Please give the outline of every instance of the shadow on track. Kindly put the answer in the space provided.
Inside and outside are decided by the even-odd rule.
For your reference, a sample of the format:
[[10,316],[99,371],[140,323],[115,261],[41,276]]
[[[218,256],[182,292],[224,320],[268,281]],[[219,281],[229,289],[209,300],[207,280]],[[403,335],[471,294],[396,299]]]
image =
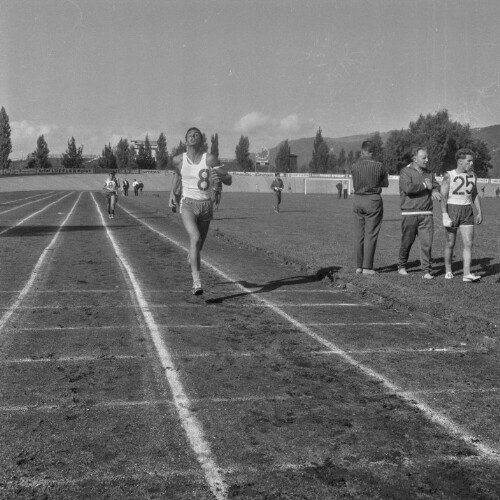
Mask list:
[[[4,227],[0,226],[0,231],[7,230],[1,237],[14,237],[37,236],[41,236],[50,234],[54,234],[58,231],[65,232],[104,231],[106,226],[98,225],[78,225],[76,226],[65,226],[61,228],[58,226],[18,226],[10,228],[5,226]],[[127,226],[119,226],[116,224],[109,224],[113,227],[129,227]]]
[[258,294],[271,292],[277,289],[288,286],[306,284],[323,280],[326,277],[330,277],[340,269],[339,267],[331,266],[331,267],[319,269],[315,274],[302,276],[296,276],[270,281],[264,284],[259,284],[247,281],[237,281],[236,284],[249,289],[257,289],[247,292],[242,292],[218,298],[205,300],[207,304],[218,304],[228,300]]

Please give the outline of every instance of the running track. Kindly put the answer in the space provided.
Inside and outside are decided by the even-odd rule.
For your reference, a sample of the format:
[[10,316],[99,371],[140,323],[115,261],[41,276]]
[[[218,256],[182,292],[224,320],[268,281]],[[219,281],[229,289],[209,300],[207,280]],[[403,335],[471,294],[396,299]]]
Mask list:
[[[19,482],[28,485],[58,482],[71,489],[86,477],[109,483],[133,473],[139,483],[149,476],[176,482],[179,491],[189,491],[185,498],[228,498],[228,485],[237,475],[252,477],[252,460],[238,452],[245,442],[231,415],[237,407],[259,400],[277,401],[289,399],[290,387],[270,372],[264,377],[268,385],[252,385],[251,373],[262,368],[259,346],[248,339],[237,344],[220,334],[228,329],[254,328],[262,332],[281,329],[291,333],[311,359],[353,370],[365,384],[377,383],[384,392],[398,396],[427,420],[431,428],[438,429],[472,450],[479,461],[497,469],[500,456],[500,440],[495,424],[499,407],[491,396],[498,392],[497,362],[481,352],[472,352],[424,324],[351,298],[345,290],[332,288],[263,261],[261,256],[250,257],[243,250],[222,248],[220,243],[209,239],[205,250],[204,277],[205,295],[202,300],[189,296],[190,274],[186,264],[185,235],[181,227],[163,214],[145,208],[134,200],[121,198],[115,221],[107,219],[101,193],[49,192],[32,194],[4,193],[1,205],[0,360],[2,395],[0,414],[5,428],[32,423],[48,412],[63,422],[73,405],[83,405],[91,412],[96,435],[106,436],[105,415],[150,426],[148,454],[136,448],[115,467],[100,464],[97,478],[74,449],[85,449],[94,438],[83,431],[71,439],[74,447],[66,459],[78,468],[46,478],[35,468]],[[297,453],[275,454],[273,468],[293,470],[311,462],[318,450],[326,446],[317,442],[298,444]],[[16,475],[8,460],[20,454],[17,441],[2,433],[5,478]],[[229,453],[215,438],[227,431],[228,440],[243,440]],[[160,437],[169,454],[155,449],[154,437]],[[60,425],[61,437],[71,435],[71,426]],[[214,420],[221,412],[229,416],[217,427]],[[158,461],[148,456],[152,449],[162,456]],[[48,446],[51,433],[44,435],[42,446]],[[92,380],[91,384],[78,386],[79,379]],[[451,452],[436,451],[438,460]],[[265,356],[274,355],[271,342]],[[467,407],[461,404],[467,394]]]

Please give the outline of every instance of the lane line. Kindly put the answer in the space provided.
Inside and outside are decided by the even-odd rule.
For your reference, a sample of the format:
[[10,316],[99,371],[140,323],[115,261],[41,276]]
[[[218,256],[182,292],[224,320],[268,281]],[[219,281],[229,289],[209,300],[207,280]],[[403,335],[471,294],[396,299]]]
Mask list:
[[186,433],[189,442],[203,470],[210,489],[215,497],[220,500],[227,499],[227,489],[211,451],[209,443],[206,438],[200,421],[192,410],[192,404],[186,393],[167,346],[163,340],[159,327],[156,323],[133,270],[114,237],[92,192],[92,198],[95,204],[103,225],[110,240],[118,260],[123,270],[124,276],[133,289],[136,301],[150,333],[168,382],[170,386],[180,421]]
[[342,322],[343,323],[337,322],[333,322],[331,323],[304,323],[305,326],[413,326],[426,326],[426,324],[422,322],[361,322],[354,322],[350,323]]
[[[41,269],[46,259],[49,252],[54,249],[55,243],[59,236],[61,231],[73,213],[73,212],[81,197],[82,193],[81,192],[75,203],[66,217],[59,227],[49,244],[43,251],[31,273],[29,278],[25,285],[15,300],[0,319],[0,334],[9,320],[17,309],[19,309],[22,302],[28,294],[36,280],[37,276]],[[55,202],[48,205],[43,209],[22,220],[19,224],[51,206],[52,205],[62,200],[71,194],[71,193],[64,196]]]
[[[453,354],[474,353],[480,351],[473,351],[465,349],[443,348],[408,349],[389,348],[387,349],[370,349],[356,350],[346,349],[346,352],[350,354],[393,354],[416,353],[426,353],[430,354],[437,353],[446,353]],[[327,355],[335,354],[334,352],[327,350],[329,351],[312,351],[316,354]]]
[[[4,211],[0,212],[0,215],[2,215],[13,211],[26,206],[39,202],[52,197],[56,196],[56,192],[52,194],[48,195],[33,201],[14,207]],[[24,198],[27,199],[29,198]]]
[[[458,424],[441,412],[435,409],[419,398],[416,393],[405,391],[399,385],[377,371],[358,361],[334,343],[327,340],[307,326],[297,320],[261,295],[251,293],[251,290],[239,283],[206,259],[202,259],[203,264],[225,280],[233,283],[239,289],[256,301],[260,301],[278,315],[285,319],[305,334],[336,354],[347,363],[356,368],[370,378],[379,381],[390,392],[400,397],[409,404],[418,408],[431,421],[443,428],[451,435],[465,442],[479,453],[496,462],[500,462],[500,451],[489,444],[483,444],[478,437],[473,435],[465,428]],[[158,230],[123,207],[125,212],[155,233],[187,253],[188,249],[180,242]]]
[[43,208],[35,212],[30,215],[19,221],[14,225],[7,228],[2,231],[0,231],[0,235],[2,235],[15,228],[19,226],[33,217],[43,212],[53,205],[58,203],[64,199],[65,198],[71,195],[73,193],[69,193],[55,201],[47,205]]
[[[48,192],[44,192],[34,195],[22,198],[15,199],[3,202],[0,205],[2,206],[7,205],[18,202],[24,201],[30,199],[36,198],[43,197],[47,195],[53,194],[56,192],[50,191]],[[1,211],[0,214],[2,213]]]
[[125,325],[115,325],[93,326],[84,325],[78,326],[68,326],[62,327],[58,326],[50,327],[27,327],[11,328],[17,332],[26,331],[35,331],[39,332],[48,331],[58,331],[63,332],[67,330],[71,331],[74,330],[101,330],[124,329],[130,329],[132,325],[129,324]]
[[0,360],[0,365],[8,365],[36,363],[76,363],[84,361],[101,361],[124,360],[136,359],[147,360],[147,356],[133,355],[116,355],[108,354],[110,355],[92,356],[59,357],[28,358],[17,358]]

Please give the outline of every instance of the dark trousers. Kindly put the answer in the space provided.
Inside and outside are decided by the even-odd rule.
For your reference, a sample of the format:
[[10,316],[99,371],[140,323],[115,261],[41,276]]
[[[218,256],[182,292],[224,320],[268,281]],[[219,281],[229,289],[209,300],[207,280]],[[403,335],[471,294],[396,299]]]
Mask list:
[[406,268],[407,263],[411,248],[418,234],[420,246],[420,259],[422,271],[426,272],[431,272],[431,251],[433,240],[434,223],[432,215],[405,215],[402,219],[402,236],[398,266],[400,268]]
[[378,236],[380,230],[383,217],[383,202],[381,196],[376,194],[368,195],[358,195],[354,194],[353,209],[355,216],[355,229],[354,234],[355,242],[356,268],[372,269],[373,265]]

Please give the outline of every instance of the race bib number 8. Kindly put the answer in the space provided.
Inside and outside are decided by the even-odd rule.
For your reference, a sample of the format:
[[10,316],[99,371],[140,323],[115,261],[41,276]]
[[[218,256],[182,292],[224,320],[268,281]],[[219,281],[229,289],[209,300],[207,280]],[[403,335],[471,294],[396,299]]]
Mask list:
[[209,180],[210,178],[210,174],[209,169],[203,169],[199,171],[199,180],[197,185],[198,187],[201,191],[205,191],[209,189],[210,184]]

